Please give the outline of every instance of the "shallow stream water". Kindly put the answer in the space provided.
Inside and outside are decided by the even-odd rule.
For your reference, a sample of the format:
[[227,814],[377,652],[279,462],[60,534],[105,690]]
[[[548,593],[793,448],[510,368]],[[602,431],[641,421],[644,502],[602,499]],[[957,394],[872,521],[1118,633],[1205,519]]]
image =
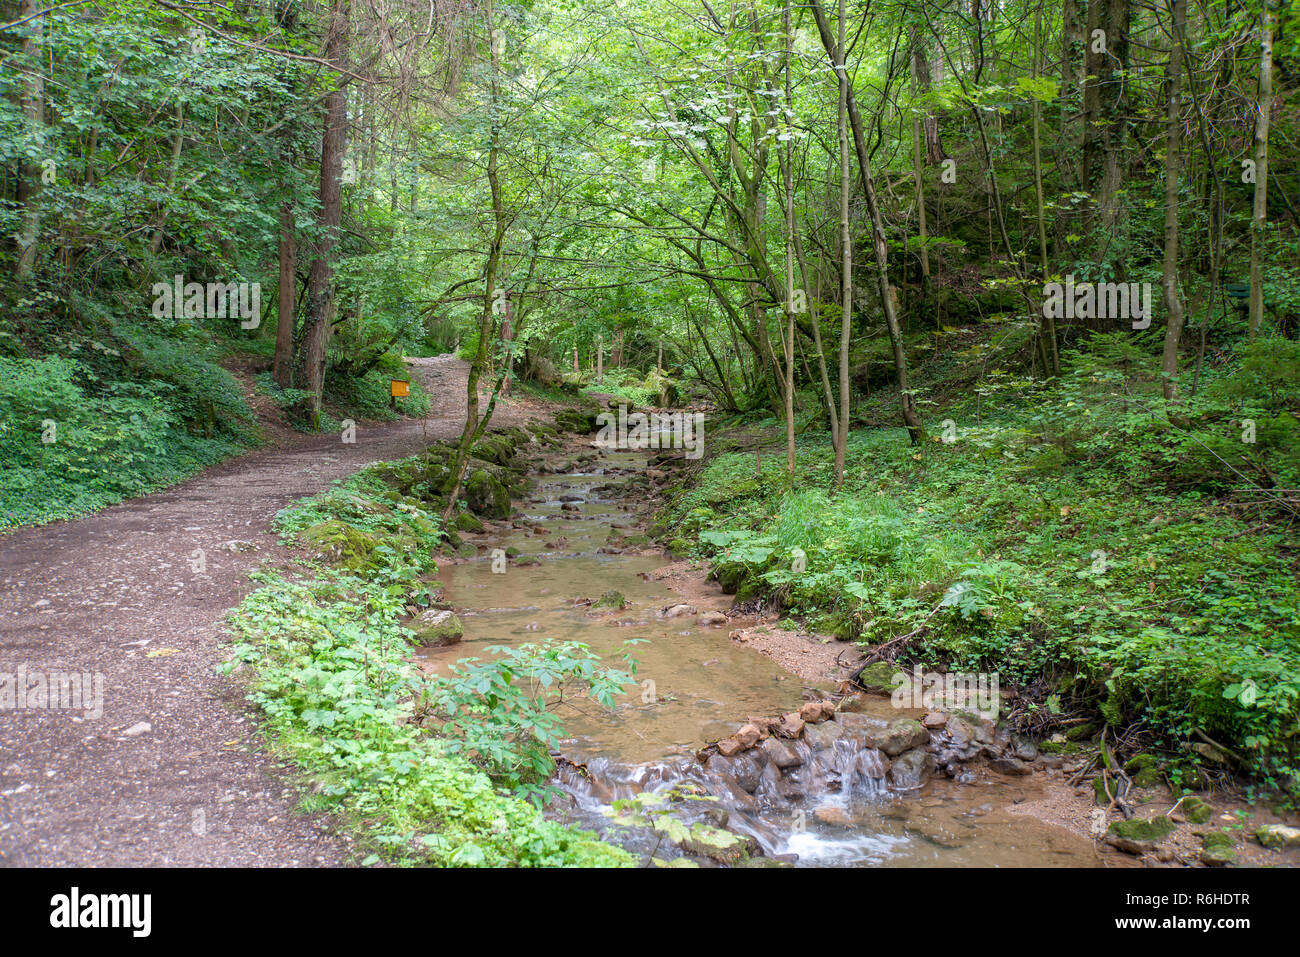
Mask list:
[[[647,467],[645,453],[600,449],[598,458],[559,474],[539,474],[514,523],[537,522],[550,533],[536,536],[523,527],[477,537],[481,558],[442,567],[439,576],[466,629],[461,644],[421,651],[422,666],[437,672],[466,657],[483,657],[485,647],[557,639],[582,641],[618,668],[626,640],[636,638],[637,680],[610,711],[588,701],[560,712],[568,736],[560,750],[565,759],[554,782],[563,793],[548,813],[600,832],[635,852],[666,858],[677,853],[651,833],[612,826],[606,813],[612,800],[688,784],[723,796],[719,807],[683,807],[684,816],[707,817],[755,840],[766,856],[802,865],[867,866],[1097,866],[1093,844],[1060,828],[1008,809],[1043,796],[1038,776],[1012,779],[990,774],[972,785],[934,777],[915,790],[895,794],[867,763],[874,752],[860,752],[847,740],[815,761],[806,742],[795,742],[808,759],[797,793],[763,784],[750,796],[708,772],[693,756],[700,747],[731,734],[749,716],[776,715],[799,708],[806,684],[757,651],[730,640],[729,631],[755,622],[737,618],[720,627],[699,625],[695,616],[662,619],[657,612],[685,600],[651,574],[666,563],[661,557],[600,553],[611,533],[641,534],[625,485]],[[851,707],[883,721],[918,712],[896,711],[886,700],[863,697]],[[597,613],[574,600],[595,598],[614,589],[630,603],[621,612]],[[491,549],[513,547],[521,552],[501,574],[492,571]],[[554,463],[573,462],[572,454],[548,459]],[[517,564],[533,556],[539,564]]]

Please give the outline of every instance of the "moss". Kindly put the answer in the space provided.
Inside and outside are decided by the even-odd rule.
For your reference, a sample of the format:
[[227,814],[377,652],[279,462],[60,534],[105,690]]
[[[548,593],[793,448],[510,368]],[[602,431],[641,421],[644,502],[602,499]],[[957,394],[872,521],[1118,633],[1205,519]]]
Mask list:
[[898,671],[897,667],[886,662],[876,662],[866,667],[859,676],[859,682],[868,692],[885,695],[891,695],[896,686],[893,680],[894,674]]
[[562,430],[567,432],[585,435],[597,430],[597,413],[595,412],[572,409],[562,409],[555,414],[556,425]]
[[1158,842],[1169,836],[1176,828],[1173,822],[1162,814],[1151,818],[1141,818],[1135,817],[1128,820],[1111,822],[1107,832],[1121,839],[1139,844],[1150,844]]
[[1158,767],[1147,767],[1138,771],[1132,778],[1133,782],[1137,787],[1146,789],[1160,786],[1163,782],[1164,778]]
[[1066,739],[1072,741],[1077,741],[1092,738],[1098,732],[1098,728],[1095,723],[1090,722],[1073,727],[1064,732]]
[[462,511],[457,516],[455,522],[455,526],[457,530],[475,533],[480,533],[485,531],[485,527],[482,521],[468,511]]
[[302,537],[313,549],[319,559],[336,566],[359,572],[377,567],[378,563],[375,552],[384,539],[380,536],[367,533],[336,518],[307,527],[302,533]]
[[1198,835],[1206,848],[1215,847],[1232,847],[1234,842],[1231,836],[1223,831],[1214,830],[1212,831],[1200,832]]
[[1214,808],[1208,803],[1198,797],[1189,795],[1182,799],[1181,809],[1187,820],[1194,824],[1202,824],[1208,822],[1214,813]]
[[449,611],[429,612],[413,624],[412,628],[419,643],[430,646],[454,644],[460,641],[464,632],[463,625],[459,617]]
[[470,474],[465,484],[465,500],[470,510],[481,516],[489,518],[507,518],[510,513],[510,495],[504,484],[486,470],[480,468]]
[[604,593],[595,603],[593,607],[600,608],[607,608],[622,609],[626,602],[622,593],[615,590],[611,590]]

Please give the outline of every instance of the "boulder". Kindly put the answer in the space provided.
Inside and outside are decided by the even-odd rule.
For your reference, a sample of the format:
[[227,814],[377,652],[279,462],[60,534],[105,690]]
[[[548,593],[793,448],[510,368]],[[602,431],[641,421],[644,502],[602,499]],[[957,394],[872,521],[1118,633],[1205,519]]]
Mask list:
[[727,617],[724,613],[717,611],[709,611],[701,614],[698,619],[700,624],[711,626],[725,625],[728,621]]
[[805,723],[797,712],[791,712],[781,718],[775,729],[777,734],[783,737],[792,739],[797,738],[803,733]]
[[1259,828],[1255,835],[1257,841],[1264,847],[1274,849],[1291,848],[1300,846],[1300,828],[1277,824],[1270,824]]
[[858,676],[858,683],[869,693],[888,696],[892,695],[897,685],[893,680],[894,675],[900,671],[896,666],[885,662],[878,662],[867,666]]
[[465,501],[470,510],[481,516],[497,519],[509,518],[510,512],[510,495],[504,484],[485,469],[477,469],[470,474],[465,484]]
[[883,729],[869,729],[867,733],[868,744],[893,757],[911,749],[922,747],[930,742],[930,733],[915,719],[899,719],[892,722]]
[[777,738],[770,737],[762,742],[762,749],[766,754],[769,760],[778,768],[783,770],[800,765],[802,761],[797,752],[790,744]]
[[563,431],[584,435],[596,431],[598,425],[597,420],[598,412],[572,409],[561,409],[555,415],[555,421],[558,428]]
[[899,790],[910,790],[920,787],[926,775],[934,769],[934,757],[923,748],[914,748],[903,753],[893,759],[889,772],[889,778],[892,786]]
[[1106,841],[1114,847],[1131,854],[1141,854],[1152,850],[1175,830],[1176,825],[1165,816],[1161,814],[1151,818],[1142,818],[1136,817],[1126,820],[1112,822],[1107,830]]
[[443,646],[458,643],[463,636],[463,623],[452,611],[431,609],[422,613],[413,624],[412,628],[419,643],[426,646]]

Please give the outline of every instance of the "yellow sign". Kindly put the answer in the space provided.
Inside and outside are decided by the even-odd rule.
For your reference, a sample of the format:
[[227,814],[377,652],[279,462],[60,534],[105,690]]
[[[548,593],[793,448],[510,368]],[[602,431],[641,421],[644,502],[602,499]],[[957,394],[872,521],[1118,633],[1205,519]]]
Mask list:
[[390,395],[393,397],[404,397],[409,396],[409,382],[401,380],[390,380]]

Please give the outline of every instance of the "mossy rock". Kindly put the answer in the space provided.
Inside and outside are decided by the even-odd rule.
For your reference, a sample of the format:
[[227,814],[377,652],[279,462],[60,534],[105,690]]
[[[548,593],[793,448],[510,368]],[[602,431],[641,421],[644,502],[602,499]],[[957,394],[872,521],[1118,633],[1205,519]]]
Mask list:
[[1145,767],[1138,771],[1132,777],[1134,785],[1140,788],[1146,789],[1158,787],[1162,784],[1164,779],[1162,774],[1158,767],[1153,766]]
[[1098,733],[1098,728],[1095,723],[1089,722],[1084,724],[1073,727],[1064,732],[1066,739],[1070,741],[1076,741],[1085,740],[1093,737]]
[[1189,795],[1182,799],[1181,809],[1188,822],[1195,824],[1202,824],[1208,822],[1214,814],[1214,808],[1210,804],[1196,796]]
[[517,447],[519,443],[517,438],[506,434],[484,435],[471,449],[471,456],[498,465],[508,467],[514,467],[518,465],[518,458]]
[[356,572],[371,570],[380,564],[375,551],[386,538],[370,534],[339,520],[328,520],[308,527],[301,534],[302,539],[312,548],[317,558],[330,564]]
[[1233,840],[1229,835],[1221,831],[1211,831],[1198,834],[1204,844],[1200,857],[1201,862],[1208,866],[1216,867],[1233,866],[1238,865],[1238,857]]
[[1233,847],[1234,843],[1232,837],[1223,831],[1213,830],[1198,833],[1198,837],[1202,840],[1203,845],[1207,848],[1214,847]]
[[422,614],[412,626],[417,642],[426,646],[440,646],[458,643],[463,636],[464,631],[462,622],[453,612],[446,610],[431,610]]
[[497,478],[484,469],[477,469],[470,474],[465,484],[465,501],[470,510],[483,517],[501,519],[509,517],[510,511],[510,495],[505,485]]
[[555,416],[556,425],[563,431],[583,435],[589,434],[597,430],[597,417],[598,413],[594,412],[574,409],[560,409]]
[[482,521],[468,511],[462,511],[457,516],[455,522],[455,526],[458,531],[462,531],[474,533],[481,533],[485,531],[485,527]]
[[517,547],[512,545],[513,546],[507,546],[504,551],[507,558],[516,558],[523,554],[522,550]]
[[1145,753],[1139,753],[1130,758],[1124,765],[1124,770],[1130,774],[1134,774],[1147,768],[1156,766],[1159,762],[1155,756]]
[[626,605],[626,600],[622,593],[615,590],[610,590],[605,593],[594,603],[593,607],[598,608],[606,608],[621,609]]
[[892,678],[898,671],[897,667],[887,662],[877,662],[867,666],[859,676],[858,680],[864,689],[873,694],[886,695],[892,695],[896,686]]
[[471,558],[476,557],[478,553],[478,549],[473,543],[465,542],[461,542],[455,549],[456,553],[462,557]]
[[1238,865],[1238,855],[1233,847],[1207,847],[1201,851],[1200,859],[1203,864],[1210,867],[1229,867]]
[[1108,841],[1123,850],[1133,853],[1142,853],[1150,849],[1173,833],[1176,828],[1175,824],[1163,814],[1150,818],[1135,817],[1127,820],[1111,822],[1107,832]]

